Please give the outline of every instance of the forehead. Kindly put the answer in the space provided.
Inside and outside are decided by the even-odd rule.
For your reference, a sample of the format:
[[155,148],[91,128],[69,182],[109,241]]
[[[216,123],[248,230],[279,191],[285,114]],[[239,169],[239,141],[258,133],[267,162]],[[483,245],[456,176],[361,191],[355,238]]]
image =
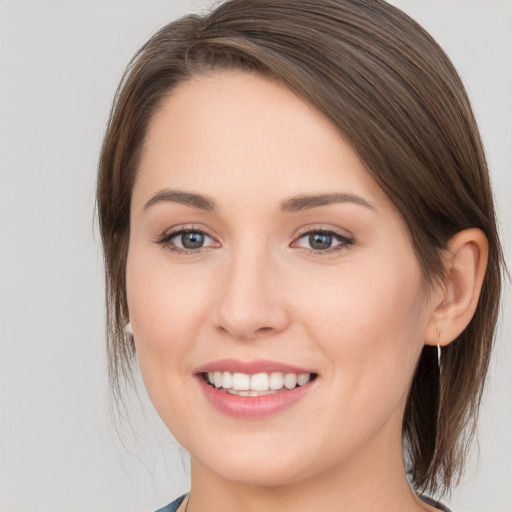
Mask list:
[[325,193],[331,186],[355,194],[370,194],[380,201],[386,201],[385,196],[368,173],[352,148],[328,118],[301,99],[281,83],[256,74],[239,71],[220,71],[207,75],[200,75],[178,86],[162,103],[152,119],[147,132],[136,183],[137,192],[146,197],[158,189],[168,187],[188,189],[199,187],[206,194],[233,199],[235,188],[238,199],[250,201],[250,196],[281,197],[303,193]]

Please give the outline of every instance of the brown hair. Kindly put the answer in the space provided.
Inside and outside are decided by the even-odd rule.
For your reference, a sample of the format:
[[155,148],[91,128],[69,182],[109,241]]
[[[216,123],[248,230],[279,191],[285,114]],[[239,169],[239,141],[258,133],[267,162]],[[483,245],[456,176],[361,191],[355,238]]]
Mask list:
[[403,421],[404,453],[414,487],[431,492],[448,490],[462,470],[466,450],[473,435],[491,351],[499,307],[503,261],[497,230],[487,165],[477,126],[465,90],[450,60],[429,34],[407,15],[382,0],[230,0],[204,16],[191,15],[170,23],[153,36],[134,56],[117,91],[100,158],[97,194],[98,213],[105,258],[109,370],[114,395],[119,396],[121,378],[130,378],[135,352],[133,343],[122,331],[128,318],[125,278],[129,231],[130,197],[148,121],[177,84],[215,69],[243,69],[277,79],[332,120],[354,148],[366,168],[401,213],[408,226],[419,263],[427,282],[444,279],[441,251],[454,234],[471,226],[482,229],[489,241],[489,261],[478,306],[472,321],[458,339],[443,349],[441,377],[438,370],[435,349],[425,345],[415,373]]

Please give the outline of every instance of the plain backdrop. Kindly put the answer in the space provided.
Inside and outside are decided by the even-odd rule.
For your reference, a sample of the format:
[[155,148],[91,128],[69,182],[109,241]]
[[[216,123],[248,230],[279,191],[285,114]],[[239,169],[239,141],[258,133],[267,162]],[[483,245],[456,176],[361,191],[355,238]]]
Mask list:
[[[187,455],[177,446],[154,413],[143,390],[133,398],[129,422],[111,422],[104,344],[103,283],[101,253],[93,221],[95,177],[98,153],[113,94],[126,63],[151,33],[178,15],[203,9],[209,2],[198,0],[5,0],[0,2],[0,171],[0,509],[4,512],[131,512],[153,511],[188,490]],[[397,4],[427,28],[448,52],[466,83],[481,129],[490,164],[509,264],[512,235],[511,195],[512,191],[512,2],[508,0],[396,0]],[[450,504],[458,512],[503,512],[512,510],[512,365],[510,304],[506,306],[480,422],[480,459],[474,454],[465,479]]]

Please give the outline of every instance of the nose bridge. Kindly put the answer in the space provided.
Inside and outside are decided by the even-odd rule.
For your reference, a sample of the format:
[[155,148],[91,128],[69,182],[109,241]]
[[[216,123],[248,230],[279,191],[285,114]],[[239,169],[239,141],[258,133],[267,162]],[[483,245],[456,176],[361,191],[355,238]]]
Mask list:
[[238,244],[232,248],[229,255],[226,259],[217,311],[217,322],[218,328],[236,338],[243,339],[254,339],[266,333],[278,332],[284,329],[289,321],[288,314],[282,295],[281,276],[278,263],[264,242],[253,238],[250,242]]

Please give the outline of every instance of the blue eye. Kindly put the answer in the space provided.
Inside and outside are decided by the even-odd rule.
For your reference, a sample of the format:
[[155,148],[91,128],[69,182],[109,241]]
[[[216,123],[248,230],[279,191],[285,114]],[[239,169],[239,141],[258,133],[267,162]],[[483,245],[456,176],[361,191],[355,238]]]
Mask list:
[[[220,247],[220,244],[202,230],[191,228],[182,228],[165,234],[159,239],[155,241],[168,250],[180,254],[196,254],[209,247]],[[352,239],[333,231],[318,229],[303,232],[290,247],[298,247],[303,249],[307,252],[316,255],[328,254],[348,248],[353,243]]]
[[338,251],[344,249],[353,244],[353,240],[347,237],[332,231],[324,230],[312,230],[304,233],[297,239],[297,245],[307,250],[308,252],[320,254]]
[[198,252],[200,249],[214,245],[214,240],[203,231],[196,229],[180,229],[166,234],[160,239],[156,241],[172,252],[184,253],[193,252]]
[[333,235],[326,233],[316,233],[308,235],[308,242],[313,249],[320,250],[330,249],[333,241]]
[[[195,249],[200,248],[204,244],[205,238],[205,234],[198,232],[184,232],[179,236],[180,243],[181,241],[181,246],[187,249]],[[173,238],[178,238],[178,235],[177,236]]]

